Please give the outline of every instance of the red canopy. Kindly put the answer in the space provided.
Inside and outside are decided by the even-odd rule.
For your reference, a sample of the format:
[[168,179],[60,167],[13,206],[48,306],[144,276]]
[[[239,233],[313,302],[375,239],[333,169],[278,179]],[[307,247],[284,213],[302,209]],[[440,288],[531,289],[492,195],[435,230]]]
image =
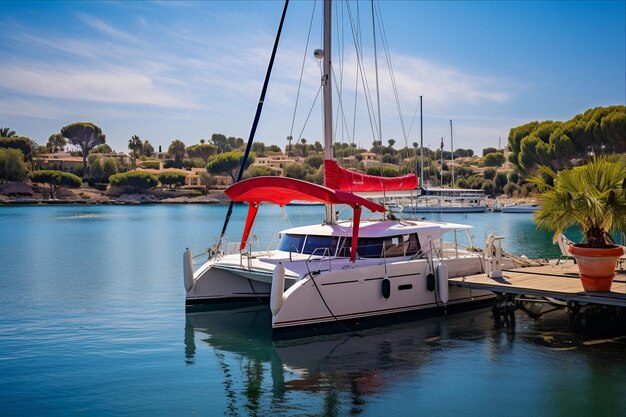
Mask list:
[[353,221],[353,230],[351,259],[355,260],[361,210],[363,206],[374,212],[384,212],[386,208],[358,196],[345,192],[331,189],[323,186],[292,178],[273,177],[255,177],[234,184],[225,190],[226,195],[234,202],[249,202],[249,209],[243,234],[240,250],[244,249],[258,209],[259,204],[264,202],[277,204],[282,206],[293,200],[334,204],[346,204],[351,206],[354,212]]
[[398,177],[384,177],[364,174],[348,170],[339,166],[334,160],[324,160],[324,166],[325,182],[326,186],[332,189],[350,192],[369,192],[382,191],[405,190],[413,190],[417,188],[418,180],[416,174],[410,174]]
[[354,207],[358,205],[363,206],[374,212],[384,212],[385,208],[368,200],[350,193],[331,189],[323,186],[296,179],[284,177],[264,177],[260,176],[241,181],[229,187],[225,191],[226,195],[234,202],[246,202],[259,204],[264,202],[282,205],[294,200],[335,204],[346,204]]

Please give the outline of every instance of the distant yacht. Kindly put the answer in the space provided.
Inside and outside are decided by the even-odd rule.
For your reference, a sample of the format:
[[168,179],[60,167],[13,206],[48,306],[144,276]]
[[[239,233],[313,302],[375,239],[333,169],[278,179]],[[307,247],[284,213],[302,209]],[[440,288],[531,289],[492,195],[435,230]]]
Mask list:
[[540,208],[540,205],[536,203],[531,203],[527,204],[512,204],[504,206],[500,209],[504,213],[532,213],[536,211]]
[[466,213],[485,212],[487,209],[487,197],[484,190],[476,189],[435,188],[434,188],[423,189],[419,196],[403,206],[402,213],[408,214],[423,213]]

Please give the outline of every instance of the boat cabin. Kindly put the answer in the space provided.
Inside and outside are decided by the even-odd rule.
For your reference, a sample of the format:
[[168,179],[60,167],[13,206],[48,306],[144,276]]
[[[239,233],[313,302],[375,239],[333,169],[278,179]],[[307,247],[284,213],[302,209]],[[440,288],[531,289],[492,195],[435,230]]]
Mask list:
[[[432,222],[404,222],[400,223],[396,221],[374,222],[364,221],[360,226],[360,231],[356,249],[358,258],[384,258],[424,256],[431,248],[438,249],[442,248],[441,237],[449,231],[455,231],[455,241],[457,241],[456,231],[461,230],[468,231],[471,226],[456,224],[439,224]],[[351,253],[352,237],[351,225],[348,221],[334,225],[305,226],[289,229],[281,232],[278,250],[291,253],[326,257],[349,258]],[[471,235],[467,234],[471,245]]]

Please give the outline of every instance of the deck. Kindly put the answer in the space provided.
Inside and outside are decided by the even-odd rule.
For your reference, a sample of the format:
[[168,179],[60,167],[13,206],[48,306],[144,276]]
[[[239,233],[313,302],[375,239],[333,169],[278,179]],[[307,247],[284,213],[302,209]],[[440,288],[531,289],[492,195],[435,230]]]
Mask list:
[[565,266],[559,265],[551,265],[516,269],[504,270],[502,278],[489,278],[486,273],[449,279],[451,285],[480,290],[486,290],[498,293],[539,296],[540,297],[548,297],[560,300],[612,306],[626,307],[626,271],[617,271],[610,292],[585,292],[578,276],[578,266],[570,263]]

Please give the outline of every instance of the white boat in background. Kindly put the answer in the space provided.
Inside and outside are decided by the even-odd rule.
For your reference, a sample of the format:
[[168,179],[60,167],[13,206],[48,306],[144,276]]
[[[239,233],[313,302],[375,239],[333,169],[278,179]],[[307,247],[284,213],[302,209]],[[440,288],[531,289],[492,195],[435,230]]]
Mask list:
[[409,200],[403,205],[402,213],[406,214],[429,213],[474,213],[487,211],[487,197],[484,191],[479,189],[430,188],[422,190],[421,194],[415,198]]
[[540,208],[540,205],[536,203],[531,203],[529,204],[516,204],[506,205],[501,207],[500,211],[504,213],[532,213],[536,211]]
[[[489,257],[474,248],[470,234],[471,226],[451,223],[383,219],[384,207],[357,195],[361,192],[398,190],[406,192],[417,189],[417,178],[414,174],[393,178],[374,177],[339,168],[333,158],[332,91],[330,49],[331,8],[330,1],[324,1],[324,51],[316,51],[316,56],[323,57],[322,87],[324,108],[325,186],[284,177],[257,177],[238,182],[224,191],[233,202],[246,202],[249,208],[241,240],[235,253],[229,254],[221,250],[215,251],[207,262],[194,271],[191,250],[184,251],[184,267],[185,303],[188,308],[203,304],[236,305],[241,302],[269,302],[272,315],[272,331],[276,339],[304,332],[314,334],[345,329],[346,323],[372,321],[402,315],[428,312],[437,314],[480,306],[494,297],[493,293],[449,286],[448,278],[485,272],[489,266],[497,268],[513,267],[513,261],[501,260],[489,263]],[[282,206],[293,201],[325,203],[325,223],[288,229],[280,232],[280,243],[275,250],[255,251],[248,242],[257,212],[262,204],[276,204]],[[336,219],[335,204],[351,207],[352,217],[344,222]],[[364,208],[377,215],[375,219],[360,220]]]
[[295,200],[286,204],[286,205],[291,206],[323,206],[324,204],[325,203],[317,202],[313,202],[305,201]]

